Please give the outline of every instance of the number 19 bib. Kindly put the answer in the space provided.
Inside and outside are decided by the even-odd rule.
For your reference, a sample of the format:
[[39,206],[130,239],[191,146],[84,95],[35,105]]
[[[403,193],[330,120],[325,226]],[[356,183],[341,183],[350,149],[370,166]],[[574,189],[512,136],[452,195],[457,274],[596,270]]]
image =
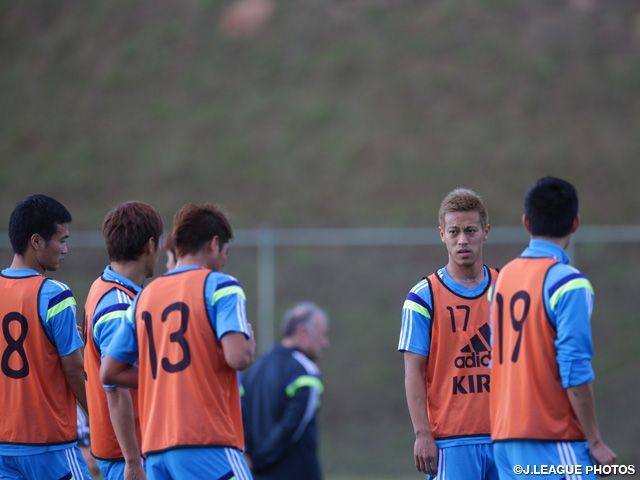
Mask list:
[[491,415],[492,439],[583,440],[585,436],[572,408],[561,382],[557,363],[555,346],[556,332],[547,315],[544,303],[543,286],[548,271],[558,261],[551,258],[517,258],[503,268],[497,280],[492,299],[493,356],[491,375]]

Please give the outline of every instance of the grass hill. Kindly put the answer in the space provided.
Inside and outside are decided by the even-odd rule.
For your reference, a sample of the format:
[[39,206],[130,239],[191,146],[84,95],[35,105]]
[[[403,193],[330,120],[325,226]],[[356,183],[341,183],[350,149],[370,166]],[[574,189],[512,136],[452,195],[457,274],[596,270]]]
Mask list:
[[[222,203],[236,228],[278,227],[435,226],[439,201],[452,187],[467,186],[484,195],[493,225],[518,226],[525,189],[539,176],[553,174],[572,180],[580,193],[583,225],[637,224],[640,220],[637,185],[640,172],[640,8],[635,1],[413,0],[277,0],[274,16],[257,35],[236,39],[224,38],[217,24],[231,0],[53,2],[33,0],[0,3],[0,215],[6,219],[17,201],[33,192],[49,193],[64,202],[74,214],[73,229],[97,230],[105,213],[116,204],[129,199],[145,200],[159,209],[168,225],[176,209],[187,201]],[[322,402],[323,458],[328,474],[407,475],[412,473],[412,434],[402,390],[402,358],[395,350],[399,331],[399,310],[407,290],[421,277],[445,263],[444,248],[278,248],[277,311],[304,297],[326,306],[332,318],[332,349],[321,362],[328,390]],[[618,451],[621,463],[639,463],[640,419],[636,413],[639,326],[633,299],[639,286],[631,267],[639,262],[637,244],[583,246],[578,249],[579,267],[593,279],[597,297],[594,317],[596,385],[599,414],[606,440]],[[80,301],[106,260],[103,251],[74,251],[57,277],[71,284]],[[228,270],[241,279],[250,298],[249,314],[255,314],[255,251],[239,248],[233,251]],[[522,247],[486,244],[488,262],[500,266]]]

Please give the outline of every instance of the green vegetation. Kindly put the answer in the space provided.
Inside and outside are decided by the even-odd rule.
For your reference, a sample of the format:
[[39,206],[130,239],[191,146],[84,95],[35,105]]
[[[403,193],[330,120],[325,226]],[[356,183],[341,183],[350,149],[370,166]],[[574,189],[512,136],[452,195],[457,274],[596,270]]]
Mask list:
[[[16,201],[33,192],[49,193],[64,202],[74,214],[73,229],[98,230],[105,212],[118,203],[135,198],[158,207],[168,225],[176,208],[189,201],[222,203],[236,228],[287,227],[435,226],[440,199],[455,186],[471,187],[485,197],[493,225],[519,225],[524,190],[540,175],[553,174],[568,178],[579,188],[583,225],[637,224],[640,220],[637,186],[640,172],[640,10],[636,2],[463,0],[418,1],[414,0],[278,0],[274,17],[257,36],[235,40],[222,38],[216,23],[230,0],[54,2],[32,0],[0,3],[0,214],[6,220]],[[331,248],[278,248],[276,304],[279,315],[293,302],[307,297],[326,307],[331,316],[331,349],[321,361],[326,387],[321,417],[323,461],[329,478],[419,478],[412,465],[413,435],[404,399],[402,357],[396,350],[402,301],[412,285],[446,261],[444,248]],[[619,454],[619,463],[639,465],[640,417],[635,414],[640,330],[634,299],[640,283],[632,268],[640,263],[638,244],[580,246],[577,265],[592,279],[596,292],[594,328],[597,409],[605,439]],[[80,303],[106,260],[103,252],[75,249],[55,277],[70,283]],[[249,300],[249,315],[255,319],[255,250],[234,247],[227,270],[243,281]],[[521,247],[491,245],[486,244],[487,262],[499,267]]]

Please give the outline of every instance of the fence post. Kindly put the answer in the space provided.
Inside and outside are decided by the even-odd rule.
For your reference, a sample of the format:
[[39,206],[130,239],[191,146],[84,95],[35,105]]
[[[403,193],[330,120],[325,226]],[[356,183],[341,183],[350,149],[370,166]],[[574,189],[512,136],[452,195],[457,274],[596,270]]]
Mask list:
[[258,353],[263,353],[270,349],[275,339],[274,311],[275,307],[275,258],[274,233],[271,228],[260,228],[257,233],[257,259],[258,263],[257,268],[257,336],[256,340]]

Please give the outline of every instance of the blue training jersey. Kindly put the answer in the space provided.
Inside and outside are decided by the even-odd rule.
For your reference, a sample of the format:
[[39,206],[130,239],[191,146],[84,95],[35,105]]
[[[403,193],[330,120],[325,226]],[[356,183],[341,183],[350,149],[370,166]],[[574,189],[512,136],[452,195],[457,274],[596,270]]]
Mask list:
[[[411,289],[403,306],[402,313],[402,324],[398,348],[402,352],[407,351],[428,357],[430,351],[433,304],[428,279],[424,278]],[[484,267],[484,280],[474,288],[469,288],[455,281],[447,272],[445,266],[436,272],[438,276],[450,290],[461,297],[475,298],[483,292],[487,287],[490,277],[487,267]]]
[[[224,273],[212,271],[207,277],[205,284],[205,299],[210,321],[219,340],[228,332],[240,332],[249,338],[249,333],[246,315],[246,297],[237,279]],[[133,317],[133,313],[137,301],[137,297],[132,306],[128,308],[123,321],[119,322],[118,331],[113,340],[107,348],[107,353],[116,360],[132,365],[138,361],[138,347],[136,333],[136,327]],[[195,266],[189,266],[176,269],[164,274],[164,276],[168,276],[192,269],[203,268]]]
[[[77,328],[77,321],[76,314],[77,304],[72,292],[66,284],[52,279],[47,278],[44,282],[38,295],[38,310],[43,328],[47,336],[56,347],[60,356],[66,356],[83,347],[83,343]],[[0,455],[29,455],[64,449],[75,446],[77,442],[63,443],[65,444],[40,446],[4,444],[0,445]],[[1,271],[3,276],[15,278],[27,277],[41,274],[33,269],[14,269],[8,268]]]
[[[92,322],[93,328],[91,334],[97,347],[101,352],[101,359],[103,360],[106,353],[106,348],[115,335],[119,326],[120,320],[124,317],[127,310],[131,305],[133,301],[129,296],[115,287],[102,297],[98,303]],[[143,288],[135,284],[125,277],[113,271],[108,265],[103,272],[102,278],[107,281],[115,282],[125,287],[133,292],[137,295]]]
[[[428,278],[424,278],[411,289],[405,301],[402,311],[402,323],[398,347],[399,352],[410,352],[427,357],[429,356],[431,347],[433,306],[433,300]],[[477,286],[470,288],[455,281],[448,273],[445,266],[439,269],[436,274],[443,282],[445,286],[459,296],[469,298],[476,298],[487,289],[491,278],[488,268],[484,266],[484,279]],[[464,445],[490,443],[490,435],[476,435],[450,439],[436,440],[436,444],[441,448]]]
[[531,240],[528,247],[522,252],[521,257],[538,258],[544,257],[555,258],[559,262],[549,269],[543,288],[544,304],[549,320],[557,332],[555,346],[557,354],[556,358],[563,387],[567,388],[590,382],[595,378],[591,363],[593,351],[590,321],[594,302],[594,292],[591,284],[584,274],[569,264],[570,260],[568,255],[561,247],[551,242],[540,240]]
[[[91,333],[95,344],[100,353],[101,363],[106,355],[107,347],[117,333],[121,322],[128,308],[132,305],[133,301],[127,294],[115,287],[101,298],[96,307],[94,316],[91,323],[93,326]],[[133,292],[137,295],[142,290],[142,286],[134,284],[131,280],[113,271],[111,266],[107,266],[102,274],[102,278],[107,281],[115,282],[125,287]],[[113,388],[113,386],[103,385],[106,388]]]

